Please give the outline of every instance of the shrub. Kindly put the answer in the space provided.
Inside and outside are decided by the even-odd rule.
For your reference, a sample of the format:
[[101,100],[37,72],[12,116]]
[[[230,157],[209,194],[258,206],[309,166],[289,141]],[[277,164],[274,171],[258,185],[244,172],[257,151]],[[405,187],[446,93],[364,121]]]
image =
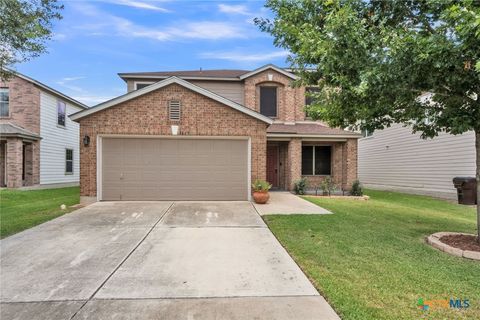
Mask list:
[[363,190],[361,184],[359,180],[355,180],[352,185],[350,193],[353,196],[363,196]]
[[321,185],[322,191],[330,196],[332,192],[336,189],[336,187],[333,181],[330,177],[326,177],[322,182]]
[[294,182],[294,190],[296,194],[300,195],[304,195],[307,187],[307,180],[304,178],[301,179]]
[[252,184],[252,188],[254,192],[267,192],[273,186],[267,182],[263,180],[257,179]]

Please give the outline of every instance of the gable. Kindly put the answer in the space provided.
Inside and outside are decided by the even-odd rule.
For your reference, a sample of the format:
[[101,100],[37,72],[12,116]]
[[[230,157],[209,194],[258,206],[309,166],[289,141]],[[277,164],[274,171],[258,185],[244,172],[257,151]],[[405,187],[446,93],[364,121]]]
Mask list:
[[174,84],[178,86],[183,87],[198,94],[208,98],[249,116],[269,124],[274,122],[269,118],[264,116],[257,112],[247,108],[237,103],[219,95],[208,90],[176,77],[170,77],[170,78],[157,82],[147,87],[137,90],[131,92],[108,101],[91,108],[74,114],[70,116],[72,120],[77,121],[82,118],[103,110],[113,107],[121,103],[127,102],[133,99],[135,99],[153,92],[157,90],[168,86]]

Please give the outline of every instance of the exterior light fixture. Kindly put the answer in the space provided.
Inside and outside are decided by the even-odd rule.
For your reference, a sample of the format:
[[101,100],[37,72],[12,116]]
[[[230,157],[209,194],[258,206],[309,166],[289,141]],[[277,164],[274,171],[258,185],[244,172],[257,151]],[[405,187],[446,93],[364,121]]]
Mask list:
[[83,139],[83,142],[84,146],[88,146],[90,142],[90,137],[87,135],[85,135]]

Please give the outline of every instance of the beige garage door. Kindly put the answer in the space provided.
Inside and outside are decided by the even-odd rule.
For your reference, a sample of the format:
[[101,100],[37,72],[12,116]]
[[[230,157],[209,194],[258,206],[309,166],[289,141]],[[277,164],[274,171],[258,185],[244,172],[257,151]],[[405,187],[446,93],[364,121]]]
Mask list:
[[198,139],[120,138],[102,138],[102,200],[248,200],[248,142],[244,140]]

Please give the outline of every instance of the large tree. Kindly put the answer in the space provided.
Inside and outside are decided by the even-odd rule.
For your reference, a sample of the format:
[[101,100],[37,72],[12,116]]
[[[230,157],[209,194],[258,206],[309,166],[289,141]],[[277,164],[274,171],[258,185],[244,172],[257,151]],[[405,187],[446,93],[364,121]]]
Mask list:
[[57,20],[62,18],[59,12],[63,7],[63,5],[58,4],[56,0],[0,0],[0,79],[5,79],[10,73],[6,68],[38,56],[46,51],[45,42],[51,38],[52,34],[52,21]]
[[[268,0],[266,6],[275,14],[273,19],[257,18],[256,23],[262,30],[273,35],[275,44],[288,50],[293,54],[288,58],[301,77],[300,83],[307,85],[318,85],[321,90],[313,96],[315,103],[306,109],[312,117],[326,121],[333,126],[372,130],[386,128],[394,122],[412,126],[413,132],[421,132],[424,138],[434,137],[441,132],[460,134],[473,130],[475,134],[478,200],[480,197],[480,0],[305,0]],[[428,92],[432,94],[429,99],[419,99],[420,94]],[[477,206],[479,237],[480,243],[480,206]]]

